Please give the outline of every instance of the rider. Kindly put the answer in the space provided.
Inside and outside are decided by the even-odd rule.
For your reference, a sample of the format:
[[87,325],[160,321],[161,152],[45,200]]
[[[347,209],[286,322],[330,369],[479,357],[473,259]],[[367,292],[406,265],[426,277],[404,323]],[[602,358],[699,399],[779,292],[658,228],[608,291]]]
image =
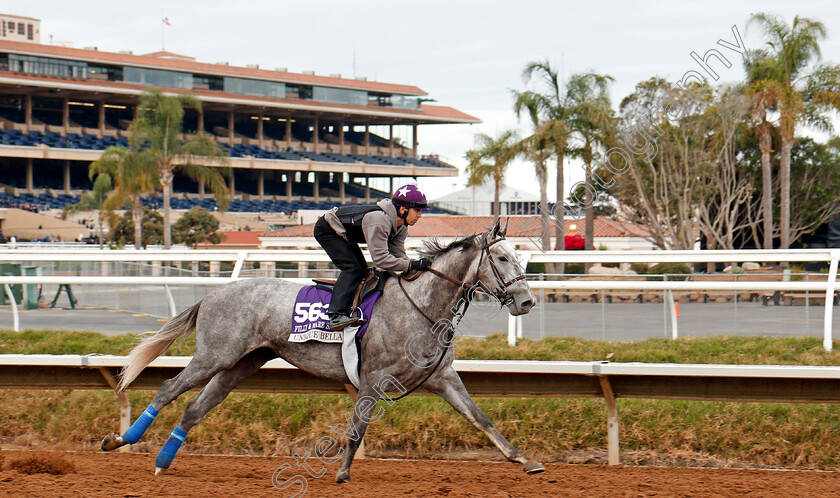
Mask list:
[[331,330],[341,330],[347,326],[363,324],[365,320],[350,316],[353,295],[368,267],[358,243],[366,243],[375,266],[389,271],[426,270],[432,265],[429,259],[409,260],[404,249],[408,226],[412,226],[420,219],[423,209],[427,208],[426,198],[416,186],[410,184],[401,187],[395,191],[390,199],[383,199],[375,204],[367,205],[335,207],[317,220],[314,229],[314,236],[333,262],[341,271],[333,290],[328,312]]

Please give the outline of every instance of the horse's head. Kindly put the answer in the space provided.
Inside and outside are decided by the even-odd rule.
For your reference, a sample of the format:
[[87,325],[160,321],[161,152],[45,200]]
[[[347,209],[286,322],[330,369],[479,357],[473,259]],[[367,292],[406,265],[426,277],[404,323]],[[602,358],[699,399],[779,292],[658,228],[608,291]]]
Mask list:
[[502,228],[498,219],[494,228],[478,237],[482,252],[480,258],[477,277],[484,290],[494,295],[505,305],[509,308],[511,314],[515,316],[529,313],[535,302],[535,297],[531,291],[525,279],[524,270],[519,263],[518,256],[513,246],[505,238],[507,228],[510,220]]

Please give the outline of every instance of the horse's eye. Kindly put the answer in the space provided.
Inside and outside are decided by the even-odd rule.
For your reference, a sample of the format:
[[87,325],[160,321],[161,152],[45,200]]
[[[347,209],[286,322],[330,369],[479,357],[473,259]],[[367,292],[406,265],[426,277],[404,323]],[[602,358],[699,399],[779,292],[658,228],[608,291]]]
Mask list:
[[500,256],[499,259],[502,262],[507,262],[508,260],[506,256]]

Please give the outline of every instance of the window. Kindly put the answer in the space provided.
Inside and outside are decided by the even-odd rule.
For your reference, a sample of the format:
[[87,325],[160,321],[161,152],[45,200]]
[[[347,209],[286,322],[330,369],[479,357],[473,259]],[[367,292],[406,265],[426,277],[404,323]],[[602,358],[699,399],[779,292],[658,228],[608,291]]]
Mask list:
[[18,28],[18,34],[20,35],[24,35],[25,33],[25,26],[23,23],[19,23],[17,24]]
[[164,70],[144,69],[132,67],[125,67],[123,71],[123,81],[136,84],[193,90],[193,74]]
[[123,81],[123,72],[121,67],[113,66],[88,66],[87,74],[89,79],[113,81]]
[[419,100],[415,97],[410,97],[399,95],[378,94],[374,95],[371,95],[368,100],[368,105],[383,107],[390,107],[415,110],[419,109]]
[[14,34],[15,28],[15,23],[11,21],[9,21],[8,24],[8,28],[10,32],[10,34]]
[[9,71],[69,78],[87,79],[88,75],[87,73],[88,69],[86,62],[72,61],[41,57],[12,54],[9,55]]
[[313,88],[309,86],[286,86],[286,98],[293,98],[309,100],[313,99]]
[[317,86],[313,88],[313,100],[325,102],[329,102],[363,106],[368,104],[368,95],[366,91],[323,87]]
[[33,26],[32,24],[28,24],[27,27],[27,36],[28,40],[32,40],[34,39],[33,30]]
[[286,84],[259,80],[244,79],[229,77],[224,77],[224,91],[235,94],[261,96],[267,97],[282,98],[286,98]]

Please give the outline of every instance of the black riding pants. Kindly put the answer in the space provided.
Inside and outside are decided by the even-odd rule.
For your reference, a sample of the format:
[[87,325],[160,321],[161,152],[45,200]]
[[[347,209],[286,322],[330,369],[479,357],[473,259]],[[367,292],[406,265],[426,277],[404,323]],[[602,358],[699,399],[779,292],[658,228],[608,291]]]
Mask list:
[[324,249],[332,261],[341,271],[334,287],[328,313],[348,313],[352,304],[354,294],[368,267],[364,257],[357,243],[349,242],[340,236],[335,231],[324,218],[320,217],[315,224],[314,233],[315,238]]

